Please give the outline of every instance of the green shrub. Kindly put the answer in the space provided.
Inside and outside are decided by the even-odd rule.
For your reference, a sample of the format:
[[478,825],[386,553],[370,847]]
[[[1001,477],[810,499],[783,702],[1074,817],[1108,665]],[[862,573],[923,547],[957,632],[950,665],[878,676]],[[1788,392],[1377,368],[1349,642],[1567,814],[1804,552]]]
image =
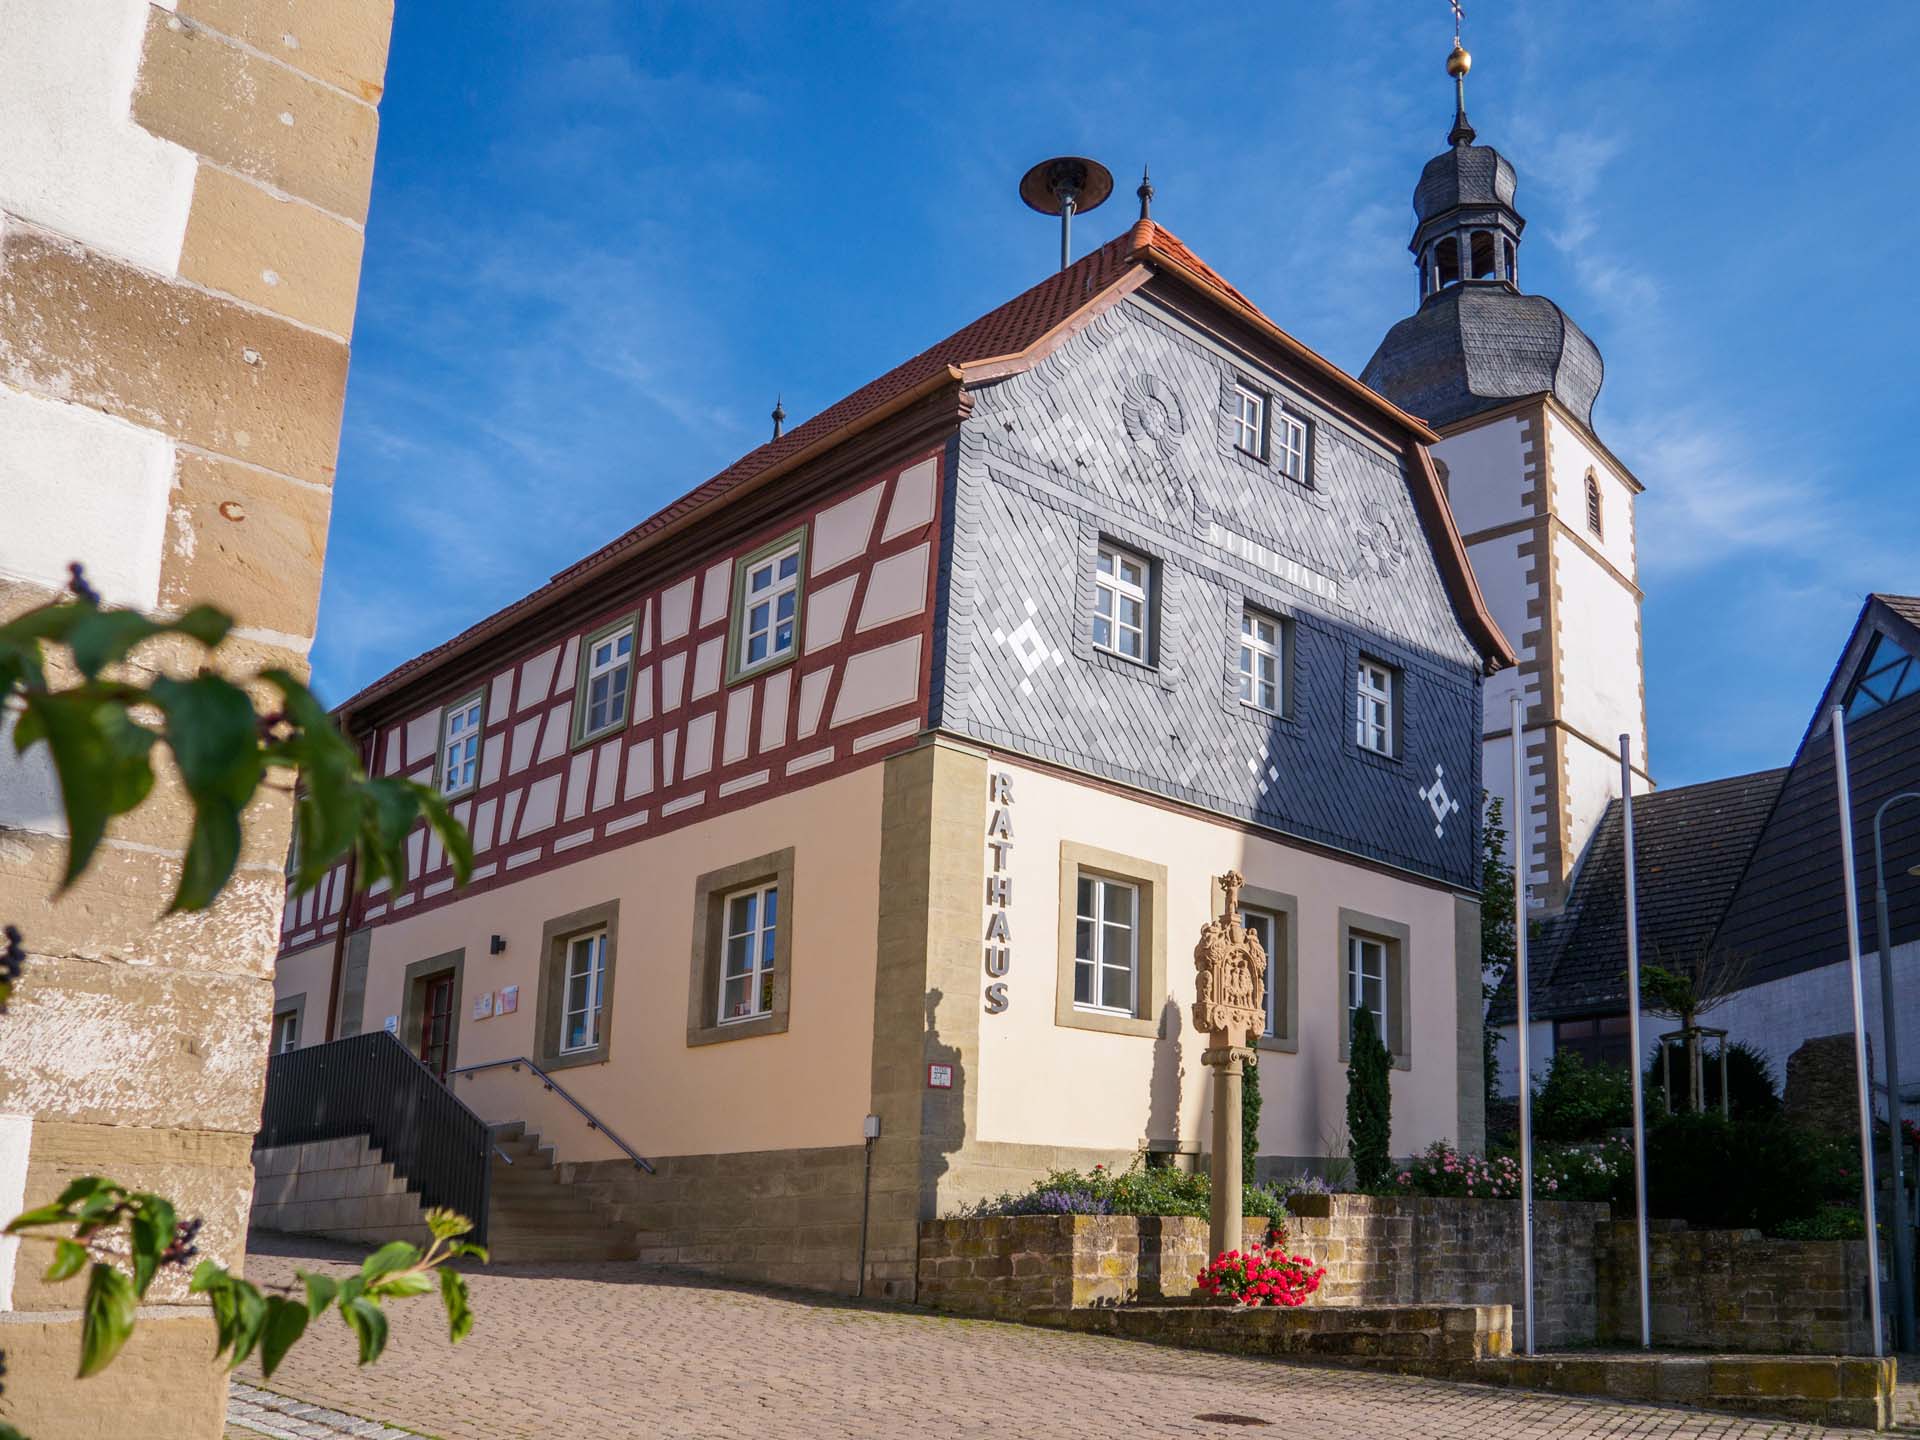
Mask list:
[[[1171,1166],[1148,1165],[1142,1151],[1124,1172],[1097,1165],[1091,1171],[1055,1170],[1030,1185],[1025,1191],[1007,1193],[958,1212],[969,1217],[1076,1214],[1154,1216],[1183,1216],[1204,1219],[1210,1217],[1211,1177]],[[1279,1187],[1244,1186],[1242,1214],[1269,1217],[1268,1243],[1284,1243],[1285,1191]]]
[[1777,1233],[1783,1238],[1801,1240],[1842,1240],[1863,1238],[1864,1234],[1863,1215],[1859,1205],[1829,1204],[1824,1205],[1810,1218],[1782,1222]]
[[1832,1187],[1845,1181],[1819,1139],[1778,1118],[1733,1121],[1713,1113],[1669,1115],[1651,1124],[1647,1137],[1648,1211],[1657,1217],[1681,1219],[1700,1228],[1756,1228],[1776,1234],[1785,1223],[1813,1218]]
[[[1736,1120],[1762,1118],[1780,1113],[1782,1101],[1770,1061],[1764,1053],[1747,1042],[1735,1042],[1727,1048],[1727,1086],[1731,1115]],[[1706,1103],[1711,1110],[1720,1106],[1720,1065],[1713,1060],[1704,1061]]]
[[1351,1033],[1347,1114],[1350,1154],[1356,1183],[1362,1191],[1377,1191],[1389,1185],[1392,1179],[1390,1095],[1389,1078],[1391,1058],[1376,1029],[1375,1017],[1364,1007],[1354,1012]]
[[1257,1051],[1247,1059],[1243,1066],[1243,1080],[1241,1096],[1242,1122],[1242,1180],[1251,1183],[1255,1176],[1259,1143],[1259,1124],[1262,1105]]
[[1611,1131],[1632,1125],[1631,1076],[1624,1067],[1588,1066],[1577,1052],[1561,1049],[1554,1054],[1545,1079],[1534,1093],[1532,1119],[1536,1143],[1569,1144],[1602,1139]]
[[1631,1141],[1614,1137],[1598,1144],[1579,1146],[1536,1145],[1533,1160],[1533,1189],[1536,1200],[1601,1201],[1631,1207],[1633,1203],[1633,1157]]

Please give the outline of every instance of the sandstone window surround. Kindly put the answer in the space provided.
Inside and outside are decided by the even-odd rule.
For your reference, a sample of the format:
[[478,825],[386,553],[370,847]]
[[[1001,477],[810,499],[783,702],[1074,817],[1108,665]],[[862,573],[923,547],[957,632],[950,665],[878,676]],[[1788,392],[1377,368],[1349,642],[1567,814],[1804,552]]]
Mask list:
[[[1061,841],[1055,1021],[1059,1026],[1150,1038],[1157,1038],[1168,991],[1167,954],[1167,868],[1163,865],[1071,841]],[[1082,957],[1084,931],[1089,942],[1104,928],[1109,898],[1131,894],[1124,903],[1131,930],[1127,950],[1132,972],[1126,1005],[1103,1006],[1103,993],[1092,989],[1090,1003],[1076,1002],[1076,987],[1084,973],[1098,979],[1105,949]],[[1103,923],[1087,927],[1081,923],[1083,880]]]
[[438,788],[444,797],[463,795],[474,788],[479,773],[481,740],[484,722],[484,690],[477,690],[451,703],[442,711],[438,752]]
[[728,684],[791,662],[800,653],[804,605],[804,579],[807,556],[807,532],[804,525],[770,541],[736,560],[733,581],[733,601],[728,649]]
[[280,1054],[299,1048],[302,1042],[307,994],[302,993],[281,997],[276,1002],[270,1037],[270,1054]]
[[627,614],[586,635],[581,644],[573,723],[573,746],[582,746],[623,729],[628,722],[634,670],[633,661],[638,617]]
[[[1257,1049],[1293,1054],[1299,1050],[1298,971],[1298,897],[1246,883],[1241,890],[1240,922],[1255,931],[1268,958],[1266,1032],[1256,1039]],[[1211,914],[1218,914],[1225,903],[1216,879],[1212,889]]]
[[[1351,1028],[1359,994],[1364,992],[1370,1002],[1377,996],[1385,1012],[1382,1036],[1396,1069],[1411,1069],[1411,1017],[1409,1005],[1410,927],[1398,921],[1341,907],[1338,913],[1339,933],[1337,987],[1338,1059],[1344,1064],[1350,1057]],[[1377,986],[1363,978],[1377,975]],[[1383,1018],[1376,1011],[1376,1024]]]
[[[791,992],[791,963],[794,929],[794,848],[789,847],[701,875],[696,882],[688,999],[687,1043],[690,1047],[784,1033],[788,1029]],[[747,1013],[722,1017],[722,1008],[729,998],[728,953],[746,954],[752,967],[732,977],[735,1008],[743,994],[751,1006]],[[772,898],[771,965],[764,965],[767,934],[768,898]]]
[[[536,1060],[547,1070],[606,1062],[610,1058],[619,939],[619,900],[609,900],[552,918],[542,926],[536,994]],[[569,1035],[570,1010],[576,1031]],[[584,986],[569,983],[570,979],[586,981]]]

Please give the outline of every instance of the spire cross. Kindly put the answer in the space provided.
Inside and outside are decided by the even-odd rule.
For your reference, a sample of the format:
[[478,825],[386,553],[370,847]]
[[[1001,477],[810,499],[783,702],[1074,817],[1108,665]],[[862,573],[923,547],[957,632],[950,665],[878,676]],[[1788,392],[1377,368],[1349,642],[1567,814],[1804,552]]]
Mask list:
[[1464,14],[1463,7],[1459,0],[1449,0],[1454,24],[1454,39],[1457,46],[1460,42],[1462,21]]

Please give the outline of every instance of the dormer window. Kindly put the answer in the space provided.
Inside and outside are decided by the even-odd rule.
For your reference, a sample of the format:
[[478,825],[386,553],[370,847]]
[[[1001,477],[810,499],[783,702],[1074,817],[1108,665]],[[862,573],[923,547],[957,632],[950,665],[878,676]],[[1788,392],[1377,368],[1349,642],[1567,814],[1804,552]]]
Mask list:
[[1386,666],[1363,657],[1357,665],[1355,700],[1355,739],[1360,748],[1390,758],[1394,752],[1395,717],[1394,712],[1394,672]]
[[1234,419],[1236,449],[1257,458],[1265,458],[1265,447],[1267,400],[1266,396],[1242,384],[1234,387],[1235,412]]

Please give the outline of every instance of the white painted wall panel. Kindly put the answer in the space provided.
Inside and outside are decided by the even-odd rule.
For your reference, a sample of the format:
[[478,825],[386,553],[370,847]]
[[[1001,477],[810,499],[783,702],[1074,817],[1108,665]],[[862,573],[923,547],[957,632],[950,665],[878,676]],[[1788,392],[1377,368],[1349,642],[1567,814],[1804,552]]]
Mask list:
[[809,567],[811,576],[820,576],[863,553],[868,546],[884,485],[874,485],[819,513],[813,524]]
[[1508,416],[1446,438],[1433,447],[1432,454],[1447,465],[1447,495],[1459,531],[1465,535],[1523,518],[1528,512],[1521,502],[1525,487],[1525,458],[1519,417]]
[[871,569],[856,632],[863,632],[889,622],[922,613],[927,603],[927,578],[930,544],[922,544],[875,563]]
[[932,518],[936,461],[931,456],[903,472],[898,478],[882,535],[883,542],[928,524]]
[[831,722],[838,725],[906,703],[917,696],[919,684],[921,636],[914,636],[849,656]]
[[857,577],[850,575],[809,594],[806,603],[804,652],[811,654],[839,642],[844,632]]

